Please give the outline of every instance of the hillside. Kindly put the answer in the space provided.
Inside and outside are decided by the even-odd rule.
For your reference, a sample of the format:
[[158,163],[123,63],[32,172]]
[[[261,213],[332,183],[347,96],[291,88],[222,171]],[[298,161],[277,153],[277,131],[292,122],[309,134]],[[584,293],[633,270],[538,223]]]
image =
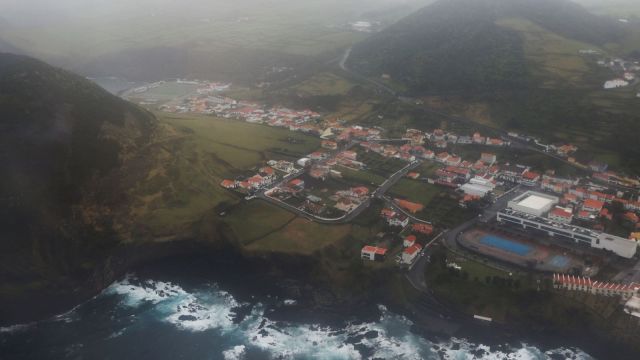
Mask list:
[[[524,0],[442,0],[422,9],[355,46],[348,62],[350,69],[372,78],[379,78],[384,74],[389,75],[393,85],[414,97],[423,97],[428,104],[438,104],[441,110],[474,118],[481,114],[480,122],[496,127],[538,135],[549,142],[573,142],[585,151],[585,156],[634,172],[640,171],[640,162],[633,138],[637,137],[640,103],[635,98],[634,88],[611,92],[601,91],[604,81],[618,75],[596,64],[595,58],[579,54],[579,50],[592,49],[609,56],[631,56],[640,45],[635,39],[640,30],[633,26],[621,24],[617,20],[592,14],[579,5],[565,0],[528,1]],[[614,141],[622,138],[625,142]]]
[[397,81],[407,84],[412,92],[425,93],[464,93],[518,89],[536,80],[530,76],[531,70],[525,55],[525,44],[518,32],[497,23],[501,19],[517,17],[525,19],[560,36],[594,44],[604,44],[622,36],[622,30],[616,23],[589,13],[578,5],[566,1],[548,0],[534,2],[523,0],[443,0],[424,8],[355,46],[348,63],[354,69],[371,76],[389,75]]
[[[40,290],[45,287],[54,287],[69,278],[80,278],[92,269],[93,264],[121,240],[115,235],[108,209],[117,207],[123,200],[124,185],[117,179],[109,178],[130,158],[134,157],[150,139],[156,125],[153,115],[111,95],[86,79],[55,68],[32,58],[0,53],[0,185],[0,298],[3,304],[14,296],[29,296],[29,290]],[[87,204],[105,209],[102,213],[91,214],[86,212]]]

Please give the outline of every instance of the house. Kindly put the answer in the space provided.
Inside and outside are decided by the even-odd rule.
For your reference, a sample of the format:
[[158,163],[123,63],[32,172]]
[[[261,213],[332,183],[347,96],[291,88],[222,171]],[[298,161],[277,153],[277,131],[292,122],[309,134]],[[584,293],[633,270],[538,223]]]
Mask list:
[[406,176],[411,179],[417,180],[420,176],[420,173],[414,172],[409,172]]
[[526,171],[522,173],[522,177],[520,181],[520,183],[526,186],[535,186],[538,182],[540,180],[541,176],[540,174],[532,171],[526,170],[528,171]]
[[361,253],[361,259],[365,260],[374,261],[384,261],[386,254],[388,250],[385,248],[367,245],[362,248]]
[[446,164],[450,166],[458,166],[462,161],[462,159],[458,156],[450,156],[452,157],[448,157],[445,161]]
[[360,198],[361,197],[366,197],[369,193],[369,189],[363,186],[361,186],[359,187],[351,188],[350,191],[352,195],[352,196]]
[[599,213],[602,209],[604,205],[602,201],[591,199],[590,198],[585,200],[583,204],[582,209],[589,212],[595,212]]
[[357,154],[355,151],[347,150],[348,151],[344,151],[338,154],[338,158],[339,157],[350,160],[355,161],[357,160]]
[[416,223],[412,225],[412,229],[414,232],[429,236],[430,235],[432,234],[434,229],[432,225],[430,224]]
[[444,152],[437,154],[436,159],[437,161],[445,163],[447,160],[450,156],[448,153]]
[[254,176],[246,180],[253,188],[258,188],[268,183],[268,180],[265,178],[259,175],[254,175]]
[[604,89],[613,89],[628,86],[629,82],[625,80],[621,79],[613,79],[615,80],[610,80],[605,82],[603,86]]
[[309,171],[309,175],[313,178],[316,179],[325,180],[328,176],[330,171],[330,167],[326,166],[315,166]]
[[238,185],[236,181],[230,180],[224,180],[221,182],[221,186],[224,188],[229,189],[234,189],[238,187]]
[[587,292],[594,295],[611,296],[620,296],[622,299],[627,300],[638,294],[638,290],[640,289],[640,284],[633,283],[627,284],[623,284],[595,281],[589,278],[563,274],[553,274],[553,284],[554,288],[567,290]]
[[595,220],[595,216],[591,212],[583,210],[582,210],[580,211],[579,211],[576,217],[579,219],[589,221]]
[[308,155],[308,158],[312,160],[317,161],[323,160],[329,157],[329,154],[320,151],[316,151]]
[[403,242],[403,246],[406,248],[413,246],[416,242],[417,239],[415,235],[410,235],[406,237],[405,238]]
[[289,186],[294,189],[300,191],[304,189],[304,185],[305,185],[304,181],[300,179],[294,179],[289,182]]
[[402,254],[402,262],[406,264],[412,264],[422,249],[421,245],[417,243],[415,243],[415,244],[405,249]]
[[449,165],[451,166],[447,166],[444,170],[446,172],[455,174],[461,178],[465,179],[463,180],[467,180],[470,178],[471,174],[471,170],[466,168],[453,166],[454,165]]
[[552,220],[561,223],[568,224],[572,222],[573,216],[572,212],[570,209],[558,207],[556,207],[549,213],[548,217]]
[[340,198],[334,206],[337,209],[345,212],[348,213],[352,211],[357,208],[360,204],[360,203],[348,198]]
[[494,138],[487,138],[486,140],[486,144],[492,146],[504,146],[505,144],[505,143],[502,139]]
[[321,147],[326,149],[333,150],[337,150],[338,146],[337,142],[329,140],[323,140],[321,143]]
[[268,167],[264,167],[260,168],[259,172],[263,175],[266,176],[272,176],[275,174],[275,170],[271,167],[267,166]]
[[497,157],[496,154],[490,153],[481,153],[481,157],[480,160],[486,164],[492,165],[493,164],[497,161]]
[[396,215],[392,217],[387,219],[387,222],[390,226],[397,227],[405,228],[409,223],[409,219],[406,215],[402,214],[396,214]]
[[421,211],[424,209],[424,205],[418,203],[414,203],[406,200],[400,199],[394,199],[394,202],[400,207],[408,211],[413,214],[417,214],[416,213]]

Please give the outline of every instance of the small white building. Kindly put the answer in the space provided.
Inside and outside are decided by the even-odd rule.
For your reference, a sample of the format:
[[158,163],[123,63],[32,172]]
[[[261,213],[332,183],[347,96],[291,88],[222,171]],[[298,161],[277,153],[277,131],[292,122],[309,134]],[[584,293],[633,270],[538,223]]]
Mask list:
[[412,264],[415,259],[419,254],[423,247],[419,244],[415,243],[415,244],[405,249],[402,254],[402,262],[406,264]]
[[548,215],[549,219],[562,223],[567,224],[571,223],[571,222],[573,218],[573,214],[571,210],[566,208],[559,207],[555,207]]
[[528,191],[508,202],[508,207],[512,209],[520,212],[537,216],[541,216],[551,210],[551,208],[559,202],[559,198],[554,196],[549,195],[532,191]]
[[482,197],[481,198],[493,190],[493,189],[494,188],[479,184],[468,183],[463,185],[459,188],[459,189],[464,192],[464,194],[473,196]]
[[624,310],[626,313],[636,317],[640,318],[640,296],[636,295],[632,297],[625,303],[624,308]]
[[367,245],[362,248],[361,253],[361,259],[365,260],[374,261],[383,261],[385,258],[388,249],[375,246],[371,246]]
[[612,89],[629,86],[629,82],[625,80],[621,79],[613,79],[615,80],[610,80],[606,82],[605,83],[603,87],[605,88],[603,89]]

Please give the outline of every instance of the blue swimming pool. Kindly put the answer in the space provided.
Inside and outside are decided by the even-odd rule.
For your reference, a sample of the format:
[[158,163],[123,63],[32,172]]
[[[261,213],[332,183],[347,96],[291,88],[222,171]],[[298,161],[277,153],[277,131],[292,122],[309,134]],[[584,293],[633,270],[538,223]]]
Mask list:
[[516,254],[520,256],[525,256],[529,254],[533,250],[531,246],[526,245],[512,241],[493,235],[484,235],[480,240],[481,243],[499,249]]

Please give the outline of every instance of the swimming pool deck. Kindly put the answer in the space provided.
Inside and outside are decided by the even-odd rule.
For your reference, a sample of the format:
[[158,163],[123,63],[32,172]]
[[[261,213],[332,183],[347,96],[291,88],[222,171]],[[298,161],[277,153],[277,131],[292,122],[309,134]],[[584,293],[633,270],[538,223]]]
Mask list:
[[584,267],[584,262],[578,258],[558,249],[541,244],[532,239],[526,239],[513,237],[507,233],[490,231],[478,228],[474,228],[462,234],[458,240],[458,244],[470,251],[492,258],[499,261],[517,265],[515,266],[546,272],[568,272],[575,267]]

